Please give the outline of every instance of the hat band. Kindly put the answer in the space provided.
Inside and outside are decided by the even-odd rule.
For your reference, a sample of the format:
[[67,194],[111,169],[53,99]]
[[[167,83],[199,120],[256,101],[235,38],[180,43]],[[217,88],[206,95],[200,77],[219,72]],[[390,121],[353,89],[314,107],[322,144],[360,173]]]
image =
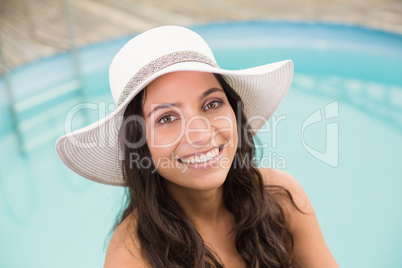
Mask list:
[[142,82],[150,76],[159,71],[167,67],[178,63],[185,62],[199,62],[208,64],[216,68],[220,68],[215,61],[201,53],[193,51],[179,51],[181,52],[176,52],[165,55],[153,61],[146,65],[142,68],[129,80],[119,98],[117,104],[117,106],[124,102],[128,95]]

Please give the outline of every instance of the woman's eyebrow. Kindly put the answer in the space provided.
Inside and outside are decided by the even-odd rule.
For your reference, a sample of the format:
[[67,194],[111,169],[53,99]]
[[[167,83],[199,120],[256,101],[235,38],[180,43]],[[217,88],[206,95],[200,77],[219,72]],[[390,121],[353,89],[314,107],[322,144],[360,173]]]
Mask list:
[[151,114],[157,111],[157,110],[164,109],[172,107],[177,107],[181,106],[180,104],[176,103],[163,103],[165,104],[161,104],[157,106],[148,114],[147,118],[149,118]]
[[[182,106],[178,103],[165,103],[157,106],[148,114],[147,118],[149,118],[151,114],[157,111],[157,110],[169,108],[174,107],[178,107]],[[209,95],[215,92],[219,91],[224,93],[223,89],[217,88],[212,88],[202,93],[199,98],[200,101]]]
[[206,97],[207,96],[215,92],[219,91],[224,93],[223,89],[217,88],[212,88],[208,90],[201,94],[201,96],[199,98],[200,101]]

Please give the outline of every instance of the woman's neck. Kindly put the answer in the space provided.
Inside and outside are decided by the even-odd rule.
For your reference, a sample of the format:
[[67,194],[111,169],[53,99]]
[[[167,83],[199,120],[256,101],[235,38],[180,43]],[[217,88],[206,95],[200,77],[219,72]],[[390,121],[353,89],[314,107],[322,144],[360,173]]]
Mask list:
[[196,191],[188,189],[173,187],[168,187],[169,191],[172,196],[176,201],[182,208],[187,216],[197,229],[198,230],[208,226],[213,228],[213,227],[218,225],[222,220],[223,217],[227,217],[228,211],[225,206],[223,200],[223,186],[216,189],[205,191]]

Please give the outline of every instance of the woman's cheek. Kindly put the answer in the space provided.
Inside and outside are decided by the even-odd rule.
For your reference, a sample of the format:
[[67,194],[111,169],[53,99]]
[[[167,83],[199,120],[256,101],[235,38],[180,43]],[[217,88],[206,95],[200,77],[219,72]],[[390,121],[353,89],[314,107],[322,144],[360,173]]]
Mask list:
[[176,144],[180,141],[180,125],[177,124],[177,126],[169,125],[171,126],[159,126],[150,128],[148,132],[147,133],[147,138],[148,146],[153,147],[161,148],[170,147]]
[[237,132],[237,124],[235,116],[233,110],[230,109],[229,111],[223,111],[223,113],[212,118],[211,121],[212,124],[215,129],[215,131],[214,135],[217,143],[220,144],[219,140],[218,139],[219,137],[223,138],[227,141],[230,141],[230,146],[237,146],[238,133]]

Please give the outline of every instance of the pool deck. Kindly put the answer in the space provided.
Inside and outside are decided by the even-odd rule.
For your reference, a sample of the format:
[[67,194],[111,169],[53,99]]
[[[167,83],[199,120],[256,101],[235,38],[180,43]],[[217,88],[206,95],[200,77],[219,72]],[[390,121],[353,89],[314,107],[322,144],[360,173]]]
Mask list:
[[[2,52],[2,65],[7,70],[31,61],[67,50],[75,46],[80,46],[142,31],[156,26],[170,24],[188,26],[212,22],[271,19],[302,21],[314,21],[337,22],[360,25],[402,34],[402,0],[322,0],[301,0],[297,1],[263,0],[190,0],[185,1],[173,0],[142,0],[138,1],[120,0],[0,0],[0,48]],[[4,68],[0,68],[0,73],[4,72]]]

